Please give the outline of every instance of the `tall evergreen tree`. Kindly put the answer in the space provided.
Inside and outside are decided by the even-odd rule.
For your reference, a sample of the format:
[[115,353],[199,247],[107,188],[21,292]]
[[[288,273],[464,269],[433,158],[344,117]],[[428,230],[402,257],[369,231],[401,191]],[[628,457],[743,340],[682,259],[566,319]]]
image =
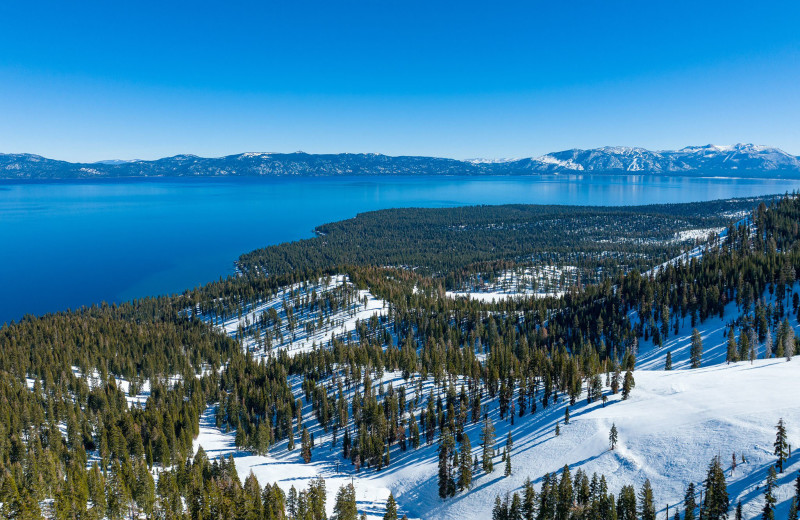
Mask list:
[[787,452],[788,446],[786,429],[782,418],[780,418],[776,428],[776,439],[774,443],[774,455],[778,456],[777,464],[779,472],[783,473],[784,463],[787,457]]
[[570,520],[570,514],[573,503],[573,486],[569,466],[565,465],[562,471],[561,478],[558,485],[558,496],[556,510],[555,520]]
[[535,520],[536,506],[536,493],[532,483],[531,484],[530,478],[526,478],[523,488],[522,515],[524,520]]
[[471,443],[468,435],[464,434],[463,437],[461,447],[459,463],[459,471],[458,486],[460,490],[468,489],[471,488],[472,480],[472,469],[473,465]]
[[310,435],[308,429],[304,426],[302,431],[301,444],[301,456],[305,463],[309,463],[312,457],[311,444],[311,440]]
[[764,501],[765,502],[762,511],[762,520],[775,520],[775,508],[777,501],[774,495],[774,489],[777,479],[777,475],[773,466],[770,466],[766,482]]
[[656,512],[652,487],[649,479],[646,479],[639,494],[639,506],[640,508],[639,513],[641,520],[656,520]]
[[729,504],[729,500],[724,472],[719,457],[714,457],[709,466],[706,479],[704,485],[704,496],[700,520],[722,520],[727,519]]
[[696,510],[697,506],[696,497],[696,491],[694,483],[690,482],[688,485],[684,495],[684,512],[685,510],[684,520],[695,520],[696,516]]
[[618,432],[614,422],[613,424],[612,422],[612,426],[609,433],[609,438],[610,448],[613,452],[617,444],[618,440]]
[[486,417],[482,429],[480,438],[482,446],[482,468],[485,473],[491,473],[493,470],[493,457],[495,434],[495,430],[489,418]]
[[514,492],[512,496],[511,505],[509,506],[507,516],[508,520],[523,520],[522,509],[522,505],[520,497],[518,493]]
[[456,485],[453,476],[452,461],[455,448],[455,442],[450,432],[449,428],[445,427],[440,440],[439,451],[439,466],[438,479],[439,496],[444,499],[455,494]]
[[357,520],[358,515],[355,489],[352,483],[350,483],[340,487],[337,493],[332,520]]
[[727,340],[726,362],[729,364],[733,362],[737,361],[737,347],[733,327],[729,327],[728,331]]
[[397,505],[392,493],[391,492],[387,500],[386,509],[385,513],[382,520],[398,520],[397,511]]
[[618,520],[637,520],[637,513],[636,494],[633,486],[627,485],[621,488],[617,503],[617,516]]
[[701,336],[698,329],[694,328],[692,332],[691,341],[690,354],[691,368],[699,368],[701,365],[702,356],[703,352],[703,344]]
[[552,520],[556,512],[557,496],[557,482],[555,474],[546,473],[542,479],[542,487],[539,496],[539,503],[536,520]]

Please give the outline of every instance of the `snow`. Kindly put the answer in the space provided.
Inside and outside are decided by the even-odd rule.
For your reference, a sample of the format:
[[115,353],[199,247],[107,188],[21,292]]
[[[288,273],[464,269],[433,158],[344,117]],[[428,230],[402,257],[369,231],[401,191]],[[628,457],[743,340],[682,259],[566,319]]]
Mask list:
[[569,170],[584,170],[583,165],[577,163],[570,159],[566,161],[561,160],[549,154],[534,158],[531,160],[537,162],[547,165],[552,165],[563,168]]
[[[411,518],[442,519],[486,519],[496,496],[519,491],[528,476],[538,490],[544,473],[558,471],[568,463],[573,474],[578,469],[605,474],[611,492],[617,494],[622,485],[632,483],[638,487],[649,477],[655,490],[661,516],[667,503],[673,512],[689,482],[702,483],[710,459],[719,454],[725,469],[732,506],[741,498],[748,519],[756,517],[762,504],[762,487],[770,464],[774,463],[771,446],[779,417],[787,423],[790,444],[800,444],[800,404],[795,397],[800,391],[800,360],[771,359],[731,364],[718,364],[694,370],[636,370],[636,387],[627,402],[610,394],[608,404],[579,402],[571,408],[570,424],[563,424],[565,400],[535,413],[516,418],[515,425],[498,418],[496,403],[489,407],[497,431],[495,447],[503,449],[509,429],[513,435],[512,476],[505,478],[499,456],[495,458],[495,471],[487,475],[479,472],[470,490],[443,501],[437,495],[437,443],[403,452],[394,447],[390,466],[381,471],[363,469],[357,474],[349,462],[340,458],[341,443],[331,451],[328,438],[318,430],[312,462],[306,466],[300,458],[299,443],[293,452],[286,451],[285,441],[272,448],[269,456],[257,456],[234,449],[234,432],[222,433],[214,427],[214,407],[207,409],[195,447],[203,446],[210,457],[233,454],[242,480],[253,470],[260,483],[277,482],[285,491],[293,484],[299,491],[315,476],[325,477],[330,514],[338,486],[353,481],[357,491],[359,510],[367,509],[371,518],[380,518],[389,489],[395,494],[400,510]],[[793,454],[778,482],[779,516],[785,515],[795,475],[800,468],[800,456]],[[475,454],[480,454],[478,423],[467,427]],[[608,434],[613,423],[619,431],[619,443],[615,451],[609,451]],[[396,388],[403,382],[394,374],[386,374]],[[731,473],[730,462],[734,451],[737,456],[737,469]],[[554,436],[555,422],[560,421],[561,436]]]
[[[677,336],[672,327],[661,348],[654,344],[651,338],[647,341],[640,340],[637,361],[637,368],[651,370],[663,369],[667,352],[671,352],[673,368],[688,368],[690,364],[689,357],[692,329],[690,316],[680,319]],[[698,322],[694,328],[698,328],[703,344],[702,365],[721,364],[726,362],[728,327],[742,315],[734,300],[726,305],[721,319],[718,315],[710,316],[703,322]],[[800,336],[800,325],[793,317],[789,316],[789,322],[792,326],[796,336]],[[766,304],[775,304],[775,298],[770,296],[768,288],[761,297]],[[756,358],[763,357],[765,350],[764,343],[759,343],[756,347]],[[787,292],[788,296],[800,290],[800,282],[793,285]],[[633,323],[637,323],[639,319],[636,311],[631,311],[629,317]],[[773,342],[776,336],[776,330],[771,330]],[[735,328],[735,337],[739,337],[739,327]],[[791,297],[786,302],[791,311]]]
[[[623,485],[633,484],[638,488],[649,478],[655,491],[660,518],[669,503],[671,514],[682,501],[687,483],[701,484],[712,457],[719,456],[725,469],[732,509],[741,499],[746,518],[757,518],[763,503],[763,486],[769,467],[776,462],[771,450],[778,419],[786,420],[790,444],[800,444],[800,402],[794,397],[800,393],[800,360],[771,359],[725,364],[727,328],[743,314],[733,301],[726,306],[723,317],[713,316],[696,325],[703,339],[702,368],[689,370],[691,318],[681,318],[677,335],[672,327],[661,349],[650,340],[639,342],[635,388],[627,401],[603,388],[609,402],[588,404],[584,397],[570,408],[571,422],[564,425],[565,397],[548,407],[515,419],[515,424],[499,419],[496,399],[489,402],[489,414],[496,429],[496,449],[504,448],[509,430],[513,435],[512,475],[504,478],[501,457],[494,457],[495,469],[491,474],[476,473],[472,488],[444,501],[437,496],[437,443],[403,451],[393,445],[390,466],[381,470],[363,468],[357,473],[349,461],[341,458],[341,431],[338,446],[331,448],[331,434],[322,431],[307,402],[304,408],[304,424],[314,433],[316,443],[311,464],[302,463],[299,444],[289,453],[286,440],[274,445],[267,456],[258,456],[234,447],[235,432],[222,432],[214,426],[215,406],[209,407],[203,415],[195,449],[202,446],[210,458],[232,454],[242,480],[252,471],[262,486],[276,481],[286,492],[293,484],[298,491],[306,487],[311,479],[322,475],[326,480],[328,514],[332,511],[339,486],[352,482],[356,488],[359,511],[366,511],[371,519],[381,518],[389,492],[394,493],[400,513],[412,518],[477,520],[489,517],[495,496],[520,491],[528,476],[538,490],[545,472],[558,472],[567,463],[574,474],[576,470],[606,475],[610,492],[617,494]],[[289,345],[283,343],[276,348],[304,349],[333,335],[353,331],[356,320],[386,313],[386,304],[361,290],[356,301],[363,301],[332,321],[336,328],[326,327]],[[488,301],[500,298],[539,295],[520,281],[523,273],[505,272],[492,284],[483,284],[480,289],[448,292],[447,297],[468,297]],[[779,504],[776,518],[786,517],[795,477],[800,469],[800,457],[793,454],[779,478],[776,494]],[[375,386],[392,384],[396,390],[404,385],[409,403],[417,396],[418,375],[406,383],[397,372],[373,378]],[[223,330],[232,335],[269,305],[280,305],[286,295],[280,292],[276,298],[253,308],[242,317],[225,322]],[[480,423],[467,425],[475,456],[480,454]],[[350,282],[342,275],[325,287],[313,285],[318,294]],[[616,451],[609,450],[608,435],[612,424],[617,426],[619,441]],[[418,413],[434,385],[431,380],[423,380]],[[689,230],[681,239],[704,238],[712,229]],[[666,352],[670,351],[675,370],[663,371]],[[302,395],[300,378],[289,379],[296,396]],[[681,258],[702,257],[703,247],[697,247]],[[775,304],[774,297],[765,290],[763,302]],[[800,327],[792,316],[789,321],[800,336]],[[734,452],[738,460],[735,471],[730,464]],[[628,315],[635,324],[639,317],[634,310]],[[561,435],[554,435],[555,423],[560,423]],[[764,345],[759,345],[758,355],[763,357]],[[788,295],[800,290],[796,283]]]
[[[503,449],[509,430],[513,435],[512,475],[504,478],[501,457],[495,457],[495,471],[487,476],[478,470],[471,490],[442,501],[437,494],[437,443],[403,451],[393,446],[390,466],[380,471],[364,467],[357,473],[349,461],[341,458],[341,431],[337,447],[331,448],[331,435],[322,431],[306,402],[303,421],[315,435],[316,445],[311,464],[302,463],[298,441],[295,450],[288,453],[285,440],[274,446],[266,457],[235,449],[235,432],[222,433],[214,425],[214,406],[204,413],[195,449],[202,445],[210,457],[232,454],[242,480],[253,470],[262,486],[275,481],[287,492],[291,485],[303,490],[312,478],[324,476],[328,495],[327,507],[330,514],[340,485],[354,482],[359,508],[375,519],[382,516],[389,491],[394,494],[400,511],[411,518],[479,520],[489,516],[495,496],[520,491],[527,476],[539,490],[542,475],[569,465],[573,474],[578,469],[605,475],[611,492],[617,494],[622,485],[633,484],[638,488],[650,478],[662,517],[667,503],[673,513],[689,482],[702,483],[711,458],[719,455],[725,468],[732,508],[739,499],[744,503],[745,518],[756,518],[763,503],[763,484],[770,465],[775,463],[771,448],[778,418],[786,420],[790,443],[800,444],[800,404],[795,397],[800,391],[800,360],[771,359],[725,364],[727,326],[742,315],[734,301],[726,306],[723,319],[715,315],[696,325],[704,342],[703,367],[689,371],[690,317],[681,320],[677,336],[672,328],[661,349],[649,341],[641,341],[635,374],[636,386],[627,402],[603,388],[610,401],[587,404],[585,397],[570,408],[570,424],[562,424],[568,402],[561,398],[558,403],[516,419],[514,426],[498,417],[497,399],[489,402],[489,414],[496,428],[496,448]],[[779,518],[787,513],[794,478],[800,468],[800,457],[793,455],[778,482]],[[406,383],[398,373],[385,373],[382,384],[405,387],[409,403],[417,395],[417,377]],[[480,455],[480,423],[467,426],[474,454]],[[609,451],[608,434],[613,423],[619,431],[618,449]],[[422,408],[434,382],[425,379],[417,412]],[[471,293],[471,297],[484,298],[507,297],[514,293]],[[675,370],[663,371],[665,352],[671,351]],[[384,310],[383,302],[372,301],[362,312]],[[296,396],[302,395],[299,378],[289,378]],[[762,297],[766,303],[776,303],[767,290]],[[737,470],[730,469],[733,452],[737,455]],[[560,422],[561,435],[554,436],[555,422]],[[629,316],[634,323],[639,319],[634,310]],[[796,320],[789,320],[800,335]],[[788,294],[800,290],[797,283]],[[382,379],[373,377],[376,388]],[[348,282],[341,277],[335,283]]]
[[[195,453],[201,445],[210,459],[233,454],[237,471],[242,481],[252,472],[256,477],[262,487],[269,483],[277,483],[287,495],[292,485],[299,492],[306,488],[312,479],[322,476],[325,480],[327,498],[326,502],[327,516],[332,516],[336,494],[341,486],[352,482],[356,490],[356,498],[359,512],[367,512],[370,519],[382,519],[389,490],[367,472],[358,477],[336,471],[336,464],[330,460],[314,461],[306,465],[300,458],[300,446],[298,440],[295,450],[288,452],[283,441],[281,449],[273,448],[272,455],[260,456],[245,451],[237,450],[234,443],[234,433],[223,433],[214,427],[214,408],[209,408],[201,418],[199,435],[194,444]],[[339,466],[349,465],[346,461],[342,461]]]
[[[281,339],[272,343],[272,352],[287,350],[290,355],[311,350],[314,345],[325,345],[333,338],[345,337],[355,330],[358,322],[365,321],[375,316],[386,316],[387,303],[375,297],[367,290],[355,290],[347,275],[338,275],[331,278],[327,284],[321,279],[312,282],[300,283],[284,288],[266,302],[261,302],[251,306],[240,316],[233,316],[223,322],[215,315],[199,315],[200,318],[212,324],[218,329],[235,338],[241,329],[248,331],[242,339],[244,347],[254,352],[258,357],[270,354],[257,344],[252,334],[262,337],[269,331],[260,330],[255,325],[263,312],[274,308],[281,320]],[[289,330],[286,310],[284,304],[291,304],[295,299],[308,297],[315,291],[318,299],[337,290],[346,289],[353,293],[352,302],[331,315],[326,315],[324,325],[309,332],[305,329],[306,324],[316,325],[319,319],[319,310],[308,313],[304,312],[296,312],[293,317],[298,321],[293,330]]]
[[[313,417],[310,404],[304,403],[304,423],[315,436],[315,447],[312,451],[312,460],[308,465],[302,461],[299,435],[295,433],[295,450],[287,451],[287,441],[284,440],[272,447],[268,455],[261,456],[235,448],[235,431],[225,433],[215,427],[216,406],[209,406],[200,419],[200,433],[194,442],[194,452],[201,446],[210,459],[222,456],[233,455],[238,474],[243,481],[252,471],[262,487],[269,483],[276,483],[287,493],[292,485],[298,492],[306,488],[312,479],[322,476],[325,480],[327,497],[326,505],[328,516],[332,515],[336,495],[340,487],[349,483],[354,484],[359,512],[365,512],[371,520],[382,520],[391,486],[397,484],[391,467],[378,473],[371,469],[363,469],[359,472],[355,471],[349,460],[341,458],[343,432],[340,431],[336,447],[331,450],[331,432],[325,433]],[[302,395],[301,378],[291,378],[295,395]],[[386,373],[384,383],[401,381],[399,373]],[[407,511],[399,506],[400,516]],[[410,447],[407,455],[414,452]],[[381,383],[375,380],[376,387]]]
[[576,283],[578,276],[578,269],[574,266],[562,266],[545,265],[504,271],[499,274],[495,280],[488,280],[478,275],[461,290],[447,291],[446,296],[450,298],[467,298],[487,303],[516,298],[528,298],[559,297],[563,295],[566,288]]
[[565,293],[562,291],[547,293],[519,292],[482,292],[460,291],[447,291],[446,296],[450,298],[465,298],[479,301],[485,303],[491,303],[500,301],[505,299],[524,298],[542,298],[551,296],[556,297],[562,296]]
[[714,233],[719,234],[726,229],[724,228],[703,228],[699,229],[692,229],[676,232],[674,242],[680,242],[700,240],[704,240],[708,238],[709,234]]

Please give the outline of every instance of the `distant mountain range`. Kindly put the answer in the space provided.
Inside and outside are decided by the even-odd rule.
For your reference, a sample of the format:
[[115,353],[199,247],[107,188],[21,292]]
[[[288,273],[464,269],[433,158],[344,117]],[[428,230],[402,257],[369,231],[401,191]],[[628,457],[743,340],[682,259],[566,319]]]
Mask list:
[[800,159],[779,149],[749,144],[737,144],[729,146],[706,145],[672,150],[653,151],[632,147],[606,147],[586,150],[576,149],[547,154],[539,157],[509,160],[462,160],[416,156],[389,156],[378,154],[245,153],[216,158],[204,158],[192,155],[178,155],[151,161],[141,160],[126,161],[112,160],[89,163],[72,163],[29,154],[0,154],[0,180],[55,180],[134,177],[222,177],[229,176],[252,177],[278,176],[453,175],[519,175],[592,173],[599,174],[649,174],[744,177],[800,178]]

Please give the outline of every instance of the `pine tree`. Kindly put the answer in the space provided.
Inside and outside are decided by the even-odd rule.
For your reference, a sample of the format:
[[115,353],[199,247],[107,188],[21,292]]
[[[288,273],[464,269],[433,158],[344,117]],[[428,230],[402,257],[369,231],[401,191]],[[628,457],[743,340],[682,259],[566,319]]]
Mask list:
[[698,330],[695,327],[692,332],[691,341],[690,356],[691,364],[691,368],[698,368],[701,366],[701,362],[703,350],[703,345],[701,336]]
[[778,456],[777,465],[780,473],[783,473],[784,462],[787,457],[787,432],[782,418],[780,418],[777,425],[776,438],[774,445],[774,455]]
[[507,477],[511,475],[512,471],[511,464],[511,457],[510,453],[507,453],[506,458],[505,464],[504,475],[505,476]]
[[773,342],[771,333],[768,327],[766,331],[765,347],[765,351],[764,358],[767,359],[771,358],[773,349]]
[[507,510],[507,504],[504,505],[498,494],[495,498],[495,503],[492,512],[492,520],[507,520],[508,511]]
[[684,495],[684,507],[685,513],[684,520],[693,520],[696,518],[695,513],[697,507],[696,496],[695,498],[696,492],[694,483],[690,482],[688,486]]
[[557,485],[555,475],[551,475],[550,473],[546,473],[542,479],[542,485],[539,497],[539,503],[537,516],[537,520],[552,520],[556,510],[557,494]]
[[794,497],[792,498],[790,512],[787,520],[797,520],[800,516],[800,471],[795,481],[795,488]]
[[639,497],[640,516],[641,520],[656,520],[656,512],[652,488],[649,479],[646,479],[640,492]]
[[286,503],[286,510],[289,517],[293,519],[297,517],[298,511],[297,509],[298,505],[298,496],[296,488],[292,485],[289,491]]
[[613,452],[617,444],[618,440],[618,432],[614,422],[613,424],[612,422],[612,426],[610,430],[609,437],[610,448]]
[[482,429],[480,438],[482,445],[482,468],[485,473],[491,473],[493,470],[493,461],[492,459],[494,446],[495,431],[490,419],[486,417]]
[[664,370],[668,371],[672,370],[672,360],[671,351],[667,351]]
[[565,410],[565,415],[564,424],[567,425],[569,424],[570,415],[569,412],[569,407],[566,407]]
[[726,481],[719,457],[714,457],[711,461],[704,486],[704,496],[702,509],[701,520],[723,520],[727,518],[729,506],[729,500]]
[[350,483],[340,487],[337,493],[332,520],[357,520],[358,515],[355,489],[352,483]]
[[762,520],[775,520],[774,512],[776,503],[777,501],[774,495],[774,488],[777,480],[777,476],[774,467],[770,466],[766,482],[764,501],[765,501],[762,511]]
[[453,458],[453,453],[455,449],[455,442],[450,432],[449,428],[445,427],[440,440],[439,453],[439,466],[438,479],[439,496],[444,499],[455,494],[455,481],[453,477],[451,462]]
[[735,511],[735,520],[743,520],[743,514],[742,505],[741,501],[738,501]]
[[398,520],[396,502],[391,492],[387,500],[386,509],[385,513],[382,520]]
[[621,488],[617,504],[617,516],[618,520],[637,520],[637,513],[636,494],[633,486],[627,485]]
[[558,485],[558,494],[555,520],[569,520],[571,510],[573,503],[573,486],[569,466],[565,465],[562,471],[561,479]]
[[301,446],[301,456],[305,463],[309,463],[312,457],[311,446],[311,442],[310,435],[308,429],[304,426],[302,431]]
[[523,489],[522,515],[524,520],[535,520],[536,504],[536,493],[532,483],[531,484],[530,478],[526,478]]
[[784,328],[785,326],[785,331],[783,339],[784,343],[784,353],[786,357],[787,361],[791,361],[795,351],[795,346],[794,333],[793,329],[786,318],[783,323]]
[[627,400],[632,390],[635,386],[635,381],[631,370],[627,370],[625,374],[623,382],[622,393],[622,399]]
[[740,330],[739,345],[738,360],[743,360],[747,359],[750,348],[749,339],[748,335],[744,329]]
[[[729,365],[732,361],[733,362],[737,361],[737,348],[733,326],[728,329],[727,342],[726,361]],[[694,340],[694,335],[691,339]]]
[[508,520],[522,520],[522,505],[521,500],[519,495],[516,491],[512,496],[512,500],[508,510],[507,516]]
[[472,452],[470,440],[468,435],[464,434],[462,441],[461,448],[459,466],[459,473],[458,486],[460,490],[468,489],[471,488],[472,480],[472,469],[473,465]]

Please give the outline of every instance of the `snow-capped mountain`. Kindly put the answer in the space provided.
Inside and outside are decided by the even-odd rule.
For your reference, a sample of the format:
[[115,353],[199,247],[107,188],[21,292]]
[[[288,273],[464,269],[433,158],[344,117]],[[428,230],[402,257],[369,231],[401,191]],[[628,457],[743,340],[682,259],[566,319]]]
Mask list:
[[745,171],[749,173],[782,171],[791,172],[800,172],[800,159],[779,149],[749,144],[738,144],[729,146],[706,145],[673,150],[651,151],[643,148],[627,147],[607,147],[586,150],[576,149],[548,154],[541,157],[529,159],[528,166],[532,171],[545,171],[556,173],[573,170],[597,172],[695,173],[712,173]]
[[378,154],[350,154],[264,153],[252,152],[216,158],[207,158],[186,154],[149,161],[104,161],[93,163],[71,163],[29,154],[0,154],[0,179],[57,179],[111,177],[241,176],[352,176],[375,175],[507,175],[556,174],[583,172],[615,174],[624,173],[750,177],[800,177],[800,159],[777,148],[747,144],[692,146],[676,150],[653,151],[635,147],[606,147],[586,150],[572,149],[530,158],[493,160],[481,159],[462,160],[417,156],[390,156]]

